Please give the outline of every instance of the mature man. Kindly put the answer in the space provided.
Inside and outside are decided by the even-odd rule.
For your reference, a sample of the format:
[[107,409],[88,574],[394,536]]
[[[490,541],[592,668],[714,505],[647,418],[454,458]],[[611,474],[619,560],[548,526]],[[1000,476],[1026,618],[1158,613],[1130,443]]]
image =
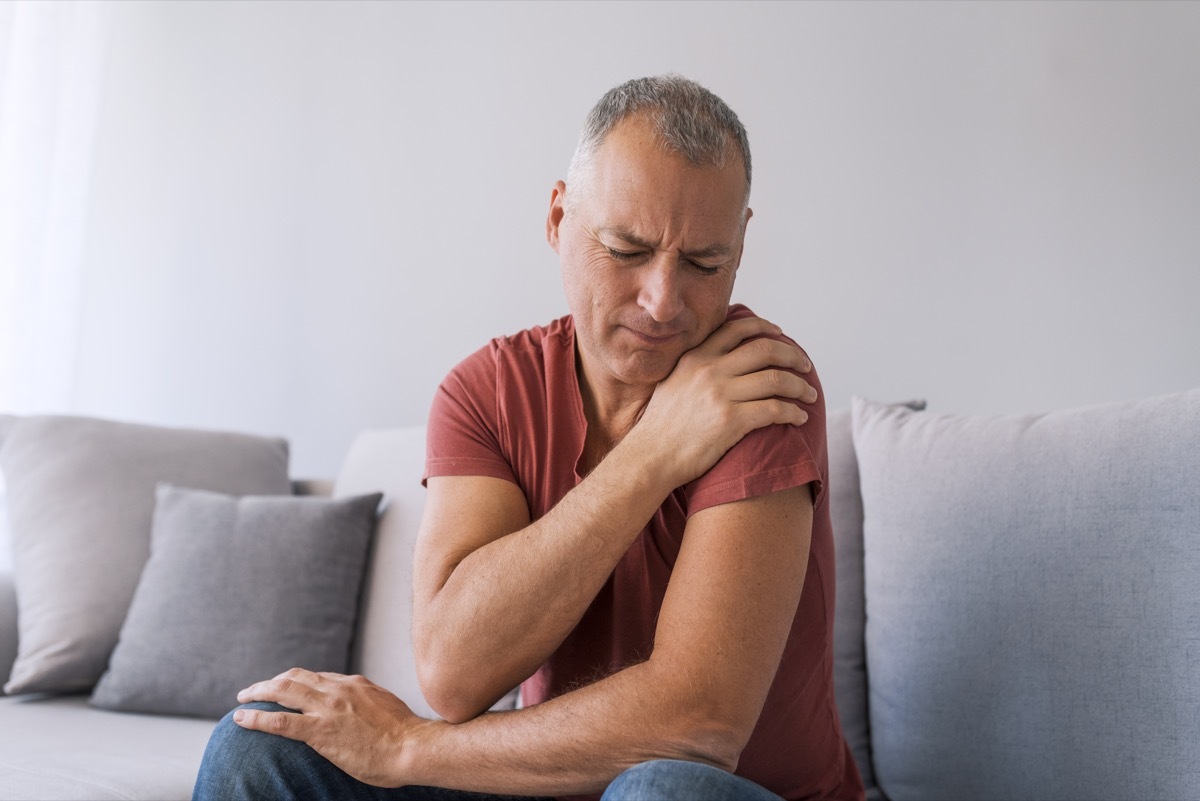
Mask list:
[[[606,94],[590,114],[565,182],[552,188],[546,235],[561,261],[570,317],[490,343],[455,368],[441,385],[429,419],[426,510],[416,556],[413,638],[425,697],[444,720],[420,720],[400,700],[363,678],[292,671],[241,692],[242,707],[217,727],[197,783],[197,798],[472,798],[472,794],[704,799],[856,798],[864,791],[837,721],[831,679],[834,563],[826,493],[824,414],[807,357],[772,324],[729,302],[749,220],[750,153],[744,127],[721,100],[690,80],[669,76],[627,82]],[[487,709],[522,681],[524,709],[487,713]]]

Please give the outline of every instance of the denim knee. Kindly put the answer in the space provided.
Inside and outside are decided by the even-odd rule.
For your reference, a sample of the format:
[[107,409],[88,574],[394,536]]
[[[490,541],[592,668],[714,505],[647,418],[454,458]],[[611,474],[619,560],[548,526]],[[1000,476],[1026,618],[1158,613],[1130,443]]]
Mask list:
[[675,801],[681,799],[692,801],[780,801],[779,796],[750,781],[710,765],[685,761],[664,759],[645,762],[626,770],[611,783],[603,795],[601,801]]
[[[230,801],[235,799],[277,798],[289,795],[284,789],[296,777],[306,775],[305,763],[324,760],[306,744],[274,735],[242,728],[233,721],[235,709],[222,718],[213,731],[204,755],[193,794],[195,801]],[[255,701],[237,708],[270,711],[291,711],[277,704]]]

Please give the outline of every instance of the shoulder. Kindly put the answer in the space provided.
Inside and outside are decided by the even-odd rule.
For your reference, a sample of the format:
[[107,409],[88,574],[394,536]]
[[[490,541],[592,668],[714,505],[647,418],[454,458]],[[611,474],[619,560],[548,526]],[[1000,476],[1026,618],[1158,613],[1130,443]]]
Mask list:
[[[814,403],[799,404],[810,416],[802,426],[774,425],[752,431],[728,451],[709,472],[687,485],[689,516],[703,508],[765,494],[808,483],[815,483],[815,498],[818,505],[823,504],[828,468],[824,395],[816,366],[802,377],[817,390],[818,396]],[[727,321],[755,316],[754,312],[744,305],[736,304],[730,307]],[[790,343],[801,349],[813,361],[810,354],[791,337],[784,334],[772,338]]]
[[573,324],[569,315],[558,319],[545,326],[535,326],[512,334],[495,337],[454,366],[443,381],[443,389],[456,387],[472,391],[496,387],[498,376],[513,372],[526,372],[531,368],[535,368],[547,358],[547,351],[560,351],[573,343]]

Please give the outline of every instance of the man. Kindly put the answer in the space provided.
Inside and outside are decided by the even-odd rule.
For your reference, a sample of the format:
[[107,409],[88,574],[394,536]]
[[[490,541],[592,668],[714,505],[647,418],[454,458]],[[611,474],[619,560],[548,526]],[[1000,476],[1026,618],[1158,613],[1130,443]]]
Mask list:
[[[546,236],[560,258],[570,317],[490,343],[453,370],[438,391],[429,422],[426,509],[416,553],[413,638],[425,698],[445,720],[419,720],[401,701],[365,679],[294,670],[241,692],[242,707],[217,728],[198,781],[196,797],[469,798],[471,794],[704,799],[855,798],[863,789],[837,720],[831,679],[834,566],[825,485],[824,415],[807,356],[776,327],[729,303],[749,218],[750,154],[743,126],[721,100],[691,81],[671,76],[627,82],[606,94],[590,115],[567,177],[552,189]],[[496,701],[522,681],[525,709],[487,714]]]

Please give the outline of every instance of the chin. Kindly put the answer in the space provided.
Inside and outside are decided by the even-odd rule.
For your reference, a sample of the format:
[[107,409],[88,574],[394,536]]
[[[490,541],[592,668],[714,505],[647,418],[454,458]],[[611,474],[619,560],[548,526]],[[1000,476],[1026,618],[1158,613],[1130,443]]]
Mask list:
[[670,356],[659,353],[639,353],[620,361],[612,371],[615,376],[626,384],[643,385],[656,384],[668,377],[673,370],[678,361],[679,355]]

